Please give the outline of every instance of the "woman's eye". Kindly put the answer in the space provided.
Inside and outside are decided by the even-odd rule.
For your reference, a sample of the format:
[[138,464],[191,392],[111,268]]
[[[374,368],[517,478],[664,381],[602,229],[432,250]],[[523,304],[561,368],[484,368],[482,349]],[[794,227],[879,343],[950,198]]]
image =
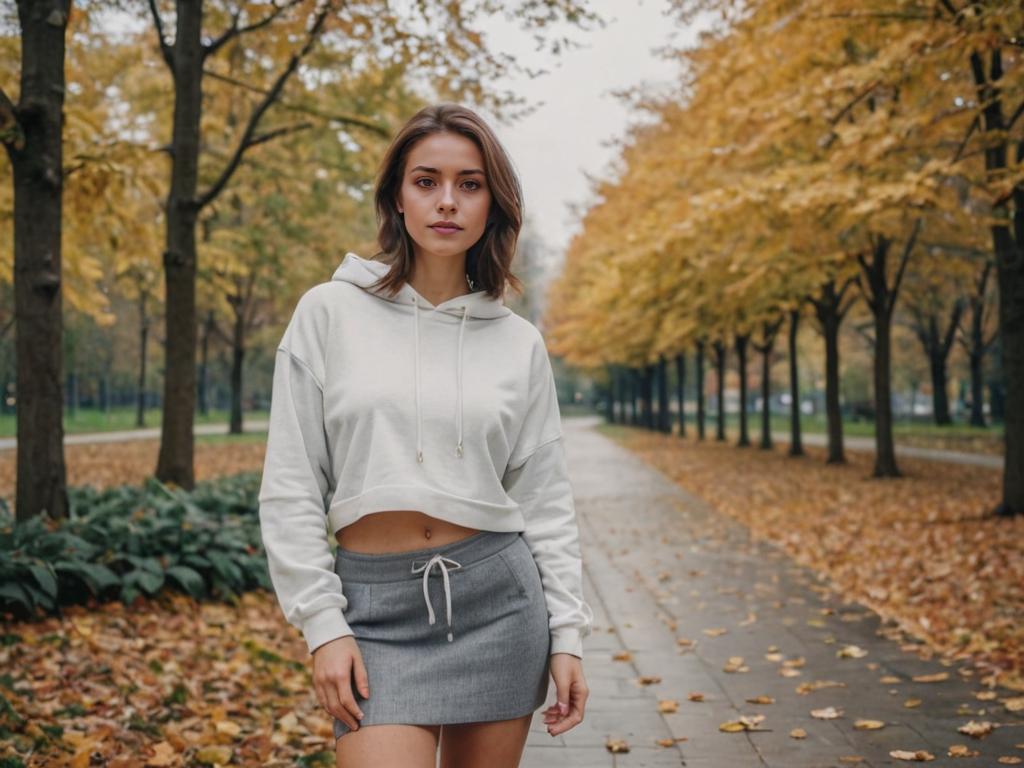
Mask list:
[[[480,183],[474,180],[468,180],[463,184],[470,184],[475,185],[470,188],[473,192],[482,187]],[[418,179],[415,183],[417,186],[421,186],[420,182],[429,182],[433,185],[433,180],[426,177]]]

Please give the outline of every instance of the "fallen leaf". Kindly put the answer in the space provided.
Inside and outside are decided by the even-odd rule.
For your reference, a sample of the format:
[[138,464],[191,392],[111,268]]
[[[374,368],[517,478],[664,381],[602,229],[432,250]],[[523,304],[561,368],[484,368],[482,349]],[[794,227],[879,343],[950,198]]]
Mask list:
[[922,762],[934,760],[934,755],[924,750],[918,750],[913,752],[902,750],[894,750],[889,752],[890,756],[898,760]]
[[988,721],[977,722],[972,720],[957,729],[957,731],[976,738],[981,738],[989,734],[993,730],[994,724]]
[[608,739],[605,744],[607,751],[614,753],[628,753],[630,750],[628,743],[624,740],[620,739]]
[[838,658],[861,658],[869,654],[867,651],[855,645],[846,645],[835,653]]
[[946,672],[941,672],[937,673],[913,676],[912,679],[915,682],[926,683],[941,682],[949,679],[949,674]]
[[811,711],[811,716],[820,719],[834,719],[842,716],[842,709],[837,710],[835,707],[830,706],[825,708],[817,709]]
[[970,749],[967,745],[957,744],[958,745],[953,745],[948,748],[948,756],[953,757],[975,757],[980,755],[979,751]]

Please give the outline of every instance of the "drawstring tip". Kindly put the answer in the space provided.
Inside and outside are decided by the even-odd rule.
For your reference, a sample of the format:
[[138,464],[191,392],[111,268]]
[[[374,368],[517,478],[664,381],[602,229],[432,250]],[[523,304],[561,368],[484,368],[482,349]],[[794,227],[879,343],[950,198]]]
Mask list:
[[422,451],[417,450],[417,459],[418,463],[422,463],[423,461],[423,455]]
[[456,455],[460,458],[462,458],[463,454],[463,448],[461,443],[459,443],[456,448]]
[[449,632],[447,636],[447,638],[449,642],[453,642],[453,633],[451,632]]

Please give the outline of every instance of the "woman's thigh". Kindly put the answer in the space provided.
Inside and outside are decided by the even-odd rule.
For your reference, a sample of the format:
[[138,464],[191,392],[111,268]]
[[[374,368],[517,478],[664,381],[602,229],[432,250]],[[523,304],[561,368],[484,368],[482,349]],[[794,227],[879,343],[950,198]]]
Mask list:
[[522,717],[509,720],[442,725],[441,738],[441,757],[440,768],[515,768],[519,765],[533,717],[532,713]]
[[336,740],[336,768],[435,768],[437,760],[437,750],[440,737],[440,726],[431,726],[396,724],[380,724],[363,726],[342,736]]

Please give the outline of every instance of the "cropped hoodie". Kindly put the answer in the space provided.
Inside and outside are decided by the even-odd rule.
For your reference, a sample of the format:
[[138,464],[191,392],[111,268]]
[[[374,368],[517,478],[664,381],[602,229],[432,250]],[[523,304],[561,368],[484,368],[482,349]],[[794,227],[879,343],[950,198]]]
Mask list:
[[273,586],[286,620],[301,631],[310,651],[331,640],[354,633],[344,617],[348,605],[330,543],[336,531],[375,511],[416,509],[453,523],[486,531],[521,531],[538,566],[548,612],[552,654],[564,651],[582,658],[582,639],[591,632],[593,612],[582,596],[582,564],[573,494],[569,480],[553,372],[543,338],[535,326],[481,290],[452,298],[434,306],[406,282],[395,296],[371,287],[390,267],[348,252],[330,280],[314,286],[301,296],[276,350],[266,455],[258,498],[261,533]]

